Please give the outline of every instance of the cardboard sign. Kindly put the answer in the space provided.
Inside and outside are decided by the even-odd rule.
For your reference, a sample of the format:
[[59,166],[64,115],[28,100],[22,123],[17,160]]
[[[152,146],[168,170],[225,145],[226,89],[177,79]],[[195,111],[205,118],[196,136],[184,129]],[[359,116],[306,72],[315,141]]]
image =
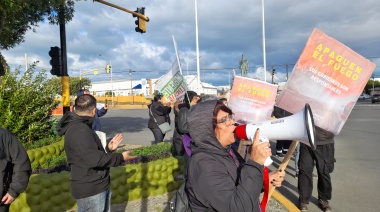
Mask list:
[[278,99],[275,105],[292,113],[296,113],[302,109],[306,102],[310,104],[313,114],[315,125],[320,127],[337,135],[342,128],[375,68],[375,64],[371,62],[336,40],[328,36],[317,29],[314,29],[299,59],[296,64],[290,77]]
[[268,120],[271,116],[277,93],[278,86],[261,81],[253,79],[243,77],[235,76],[232,89],[230,98],[227,105],[231,108],[235,115],[235,121],[242,123],[251,123],[263,121]]

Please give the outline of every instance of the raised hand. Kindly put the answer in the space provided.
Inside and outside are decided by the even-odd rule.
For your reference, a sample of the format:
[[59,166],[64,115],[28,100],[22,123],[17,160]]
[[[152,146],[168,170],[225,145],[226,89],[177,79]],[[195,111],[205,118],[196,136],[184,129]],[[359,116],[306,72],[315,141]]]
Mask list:
[[252,144],[251,149],[250,159],[262,165],[264,165],[265,161],[268,157],[272,155],[269,142],[264,142],[260,143],[260,138],[259,140],[260,135],[260,131],[258,128],[257,131],[255,133],[254,139]]
[[116,134],[110,142],[109,141],[108,148],[109,150],[114,151],[116,148],[117,150],[117,148],[122,141],[123,139],[122,134]]

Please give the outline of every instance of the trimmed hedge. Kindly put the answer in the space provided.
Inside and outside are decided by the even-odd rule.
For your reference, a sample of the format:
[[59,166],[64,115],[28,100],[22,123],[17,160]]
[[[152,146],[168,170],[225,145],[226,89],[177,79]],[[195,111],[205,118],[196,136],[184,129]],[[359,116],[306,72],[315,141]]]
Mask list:
[[[174,177],[183,173],[183,161],[182,157],[170,157],[146,163],[130,164],[123,166],[111,168],[110,177],[111,175],[111,187],[112,195],[111,204],[119,204],[124,202],[158,195],[178,189],[183,181],[175,182]],[[46,173],[40,174],[32,174],[28,187],[11,205],[10,211],[21,212],[40,211],[38,212],[65,211],[76,208],[76,202],[72,197],[70,191],[69,172],[64,171],[50,174]]]
[[[124,166],[112,167],[110,171],[112,196],[111,204],[119,204],[124,202],[158,195],[177,190],[184,181],[175,182],[173,177],[183,174],[184,162],[182,157],[173,157],[169,155],[167,151],[170,150],[171,143],[162,143],[152,146],[139,148],[134,151],[134,154],[140,156],[135,160],[130,162]],[[45,173],[37,174],[32,174],[27,189],[11,204],[10,211],[21,212],[40,211],[38,212],[64,211],[71,210],[76,208],[76,202],[72,197],[70,191],[70,183],[69,179],[70,173],[67,171],[48,173],[59,169],[51,167],[58,164],[55,159],[62,157],[66,160],[63,147],[63,138],[62,141],[40,148],[27,151],[33,167],[42,167],[46,166],[51,170]],[[65,161],[58,161],[59,166]],[[36,173],[36,169],[32,171]]]
[[31,162],[32,168],[32,170],[35,170],[43,168],[47,169],[52,167],[56,165],[62,165],[66,163],[67,162],[63,161],[63,164],[55,164],[53,160],[58,157],[63,156],[65,156],[64,147],[64,138],[62,137],[61,141],[48,145],[43,147],[30,150],[27,151],[27,153]]

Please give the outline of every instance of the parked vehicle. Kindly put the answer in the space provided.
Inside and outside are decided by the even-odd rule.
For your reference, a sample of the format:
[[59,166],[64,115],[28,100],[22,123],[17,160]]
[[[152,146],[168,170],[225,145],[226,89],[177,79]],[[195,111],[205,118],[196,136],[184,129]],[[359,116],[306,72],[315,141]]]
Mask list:
[[358,99],[361,100],[369,99],[371,97],[367,94],[361,94]]
[[371,100],[373,104],[376,102],[380,102],[380,94],[375,94],[373,95]]

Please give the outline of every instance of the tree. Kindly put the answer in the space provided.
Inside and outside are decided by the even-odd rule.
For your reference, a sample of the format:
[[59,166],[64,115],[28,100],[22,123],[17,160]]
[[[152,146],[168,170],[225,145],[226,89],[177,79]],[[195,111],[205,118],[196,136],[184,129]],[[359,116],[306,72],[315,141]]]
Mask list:
[[40,22],[47,18],[51,24],[59,24],[60,20],[57,14],[60,14],[63,3],[65,12],[64,20],[67,24],[72,19],[74,12],[74,0],[48,0],[50,1],[42,0],[35,0],[31,1],[19,0],[0,0],[0,49],[9,49],[24,41],[25,32],[32,29],[34,32]]
[[[69,80],[69,84],[70,96],[76,96],[78,91],[81,89],[79,88],[87,87],[91,86],[91,82],[89,78],[85,77],[83,77],[80,83],[79,77],[70,77]],[[61,78],[59,77],[54,77],[49,80],[48,81],[49,84],[52,84],[54,91],[56,95],[62,95],[62,85]]]
[[60,103],[55,100],[55,93],[53,85],[48,83],[46,72],[35,73],[35,63],[21,76],[19,68],[12,72],[9,70],[1,77],[0,86],[0,109],[1,113],[0,118],[0,126],[8,129],[12,132],[24,143],[30,143],[47,137],[52,134],[51,129],[53,120],[51,118],[50,112]]
[[[40,22],[47,18],[51,24],[59,24],[62,20],[66,23],[72,20],[74,12],[74,0],[24,0],[0,0],[0,50],[4,49],[7,50],[15,46],[24,41],[24,38],[27,31],[32,29],[35,32]],[[0,51],[0,76],[4,75],[4,68],[6,65],[2,59],[2,55]],[[59,14],[65,14],[60,19]],[[61,13],[63,8],[65,13]]]
[[369,80],[366,85],[364,89],[364,93],[368,94],[372,93],[369,91],[371,91],[373,87],[380,87],[380,82],[375,80],[376,81],[372,80]]

